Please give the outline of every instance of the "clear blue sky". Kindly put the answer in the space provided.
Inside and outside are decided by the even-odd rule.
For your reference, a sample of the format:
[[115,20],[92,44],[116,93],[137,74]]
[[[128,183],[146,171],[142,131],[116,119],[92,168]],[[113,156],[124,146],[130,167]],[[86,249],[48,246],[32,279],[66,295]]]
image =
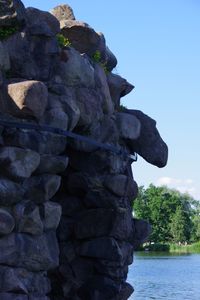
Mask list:
[[73,8],[76,18],[88,23],[96,30],[104,33],[109,47],[114,52],[118,59],[117,72],[135,85],[135,89],[130,95],[123,99],[123,104],[130,108],[139,109],[157,120],[157,126],[162,136],[169,146],[169,159],[168,166],[163,169],[159,169],[148,164],[141,158],[133,166],[134,176],[139,185],[148,185],[149,183],[160,184],[165,183],[182,191],[186,190],[200,200],[200,95],[200,0],[126,0],[122,1],[110,0],[93,1],[85,0],[70,0],[66,2],[54,0],[49,1],[43,0],[24,0],[25,6],[32,6],[44,10],[48,10],[61,3],[67,3]]

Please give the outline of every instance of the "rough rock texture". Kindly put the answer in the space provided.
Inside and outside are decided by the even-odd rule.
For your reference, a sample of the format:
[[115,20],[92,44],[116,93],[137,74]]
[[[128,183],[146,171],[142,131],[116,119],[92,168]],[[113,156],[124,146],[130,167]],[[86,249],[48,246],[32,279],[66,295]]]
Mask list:
[[[58,6],[52,10],[52,14],[33,8],[25,9],[20,0],[6,1],[0,0],[0,27],[7,29],[14,25],[15,30],[0,42],[0,300],[127,300],[133,291],[132,287],[126,282],[128,267],[133,261],[133,250],[146,239],[151,227],[147,222],[133,218],[131,204],[137,194],[137,185],[133,177],[131,167],[132,159],[130,155],[137,153],[149,162],[162,168],[167,163],[167,147],[159,135],[155,121],[140,111],[120,108],[120,99],[132,90],[133,86],[123,78],[110,72],[118,62],[106,44],[104,36],[93,29],[87,24],[76,20],[72,10],[68,5]],[[59,45],[56,35],[60,30],[71,43],[71,47]],[[87,138],[79,140],[61,135],[55,127]],[[2,121],[19,123],[20,127],[10,127]],[[38,125],[38,129],[22,127],[26,124]],[[94,53],[100,53],[99,62],[94,59]],[[44,130],[43,125],[52,127],[49,132],[49,127]]]

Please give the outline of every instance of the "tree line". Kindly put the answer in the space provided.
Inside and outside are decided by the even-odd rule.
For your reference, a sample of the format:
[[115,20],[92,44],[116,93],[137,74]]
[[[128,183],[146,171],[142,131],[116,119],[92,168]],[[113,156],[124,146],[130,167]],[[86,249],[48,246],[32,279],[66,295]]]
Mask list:
[[160,243],[191,243],[200,241],[200,202],[196,200],[186,193],[181,193],[177,190],[171,189],[165,186],[157,187],[151,184],[145,190],[144,186],[139,187],[139,192],[137,197],[133,204],[133,210],[135,217],[147,220],[152,225],[152,232],[149,238],[149,242]]

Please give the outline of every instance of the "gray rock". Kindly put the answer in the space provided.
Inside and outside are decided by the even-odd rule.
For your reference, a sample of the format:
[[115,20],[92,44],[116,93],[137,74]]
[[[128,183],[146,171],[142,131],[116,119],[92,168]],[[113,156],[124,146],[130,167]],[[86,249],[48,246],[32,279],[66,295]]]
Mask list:
[[16,203],[22,200],[23,198],[24,193],[21,186],[18,184],[14,182],[7,179],[1,178],[0,181],[0,205],[3,206],[11,206]]
[[78,291],[78,295],[79,295],[81,299],[94,300],[106,300],[115,299],[116,297],[119,293],[120,289],[120,285],[118,285],[115,281],[108,277],[99,275],[95,275],[86,282]]
[[113,261],[121,261],[122,257],[122,253],[116,240],[112,238],[106,237],[102,237],[100,238],[94,239],[81,243],[80,247],[79,247],[78,251],[81,256],[93,258],[103,259]]
[[13,78],[26,78],[31,80],[34,79],[38,80],[39,76],[39,72],[38,68],[31,55],[30,50],[30,41],[27,35],[27,33],[23,32],[17,33],[11,36],[6,40],[4,42],[7,52],[10,58],[11,66],[10,70]]
[[135,218],[131,221],[133,222],[133,226],[134,230],[132,238],[134,247],[134,249],[136,249],[147,240],[152,230],[151,225],[145,220],[135,219]]
[[112,193],[105,189],[100,189],[98,190],[89,190],[86,196],[84,197],[83,202],[85,206],[89,209],[90,208],[115,208],[119,207],[126,208],[130,206],[130,200],[127,198],[120,198]]
[[[118,130],[116,125],[113,119],[110,115],[103,115],[103,116],[102,120],[98,121],[94,120],[92,123],[90,128],[87,128],[86,132],[80,130],[81,135],[85,135],[91,139],[97,142],[99,142],[107,144],[112,144],[116,145],[119,139]],[[86,141],[82,141],[74,139],[70,139],[70,146],[74,149],[85,152],[92,152],[98,149],[98,145],[92,144]]]
[[127,81],[127,80],[118,75],[112,73],[108,73],[107,76],[107,80],[112,100],[115,105],[115,109],[119,110],[120,108],[120,98],[126,95],[131,92],[134,87],[133,85],[128,82]]
[[48,270],[53,269],[57,267],[59,262],[58,257],[59,253],[57,241],[56,236],[54,232],[49,232],[43,235],[33,237],[27,234],[17,233],[15,234],[13,233],[0,239],[0,250],[1,248],[0,257],[0,264],[11,266],[26,268],[27,270],[36,272],[44,270]]
[[48,12],[42,11],[38,9],[31,7],[30,7],[26,9],[26,10],[28,22],[28,26],[30,27],[36,25],[41,25],[45,24],[46,27],[48,27],[50,32],[55,35],[56,34],[60,32],[60,26],[59,22],[53,15]]
[[64,111],[67,115],[68,123],[68,128],[69,130],[73,130],[77,124],[80,117],[80,111],[77,105],[76,100],[75,88],[71,88],[67,87],[69,88],[64,88],[62,95],[56,95],[52,93],[49,93],[48,108],[48,109],[52,110],[51,109],[55,110],[56,109]]
[[5,129],[4,132],[4,138],[6,145],[18,147],[31,149],[41,154],[47,154],[58,155],[64,151],[66,146],[66,137],[56,134],[52,133],[33,130],[23,130],[12,128],[14,129]]
[[45,155],[45,154],[40,156],[40,163],[38,167],[35,172],[35,173],[40,174],[47,173],[52,174],[56,174],[64,172],[68,165],[69,158],[66,156],[61,156]]
[[40,119],[43,115],[46,108],[47,102],[48,92],[46,86],[42,82],[36,81],[22,81],[24,82],[13,83],[8,85],[8,94],[13,105],[12,105],[14,109],[9,111],[12,115],[23,116],[32,116],[38,119]]
[[61,29],[61,33],[67,38],[68,38],[71,43],[73,47],[81,53],[85,53],[89,55],[90,56],[92,56],[97,50],[101,52],[101,58],[104,59],[105,57],[105,39],[101,35],[96,32],[86,23],[73,20],[62,20],[60,23]]
[[20,232],[28,233],[32,235],[41,235],[43,232],[43,224],[41,220],[39,209],[40,208],[33,203],[34,202],[28,201],[23,201],[15,206],[14,209],[14,214],[16,222],[16,229],[19,233]]
[[118,174],[126,172],[129,161],[128,157],[121,156],[117,154],[110,152],[112,151],[101,150],[91,153],[78,152],[73,149],[73,150],[70,154],[70,165],[76,170],[78,170],[84,172],[87,170],[87,174],[89,174],[93,176],[97,174],[98,173],[103,175],[104,174]]
[[133,115],[126,113],[116,113],[116,121],[119,131],[120,137],[123,139],[135,140],[139,137],[140,133],[141,127],[140,121]]
[[105,263],[100,260],[96,262],[95,263],[95,268],[98,272],[98,273],[109,277],[113,279],[113,280],[117,280],[124,281],[124,280],[127,276],[128,271],[128,267],[127,265],[123,266],[110,266],[110,265]]
[[112,192],[116,195],[120,197],[127,197],[134,198],[137,193],[138,190],[136,182],[131,178],[127,176],[122,174],[118,174],[118,175],[109,176],[109,175],[105,177],[104,184],[107,189]]
[[4,209],[0,208],[0,235],[4,235],[8,234],[12,232],[15,226],[15,221],[14,219],[10,213]]
[[115,209],[117,210],[111,209],[94,209],[86,210],[78,215],[77,221],[75,227],[75,234],[76,238],[81,239],[85,239],[90,238],[88,239],[104,236],[108,236],[113,237],[117,239],[124,240],[128,240],[133,233],[132,222],[132,214],[129,210],[121,208]]
[[105,114],[112,114],[114,111],[114,106],[111,97],[108,84],[107,82],[107,78],[104,70],[101,66],[100,64],[96,63],[95,65],[94,63],[95,73],[95,77],[96,83],[99,88],[99,92],[102,96],[102,104],[103,110]]
[[115,56],[107,46],[106,48],[106,69],[110,72],[116,67],[117,63],[117,58]]
[[54,202],[51,202],[49,201],[43,204],[44,214],[44,229],[46,230],[50,230],[54,229],[54,230],[58,227],[60,220],[62,212],[62,209],[60,205]]
[[25,192],[25,198],[30,200],[36,203],[42,203],[52,198],[58,190],[60,186],[61,181],[61,177],[57,175],[54,175],[45,174],[41,175],[33,176],[25,181],[23,185]]
[[28,296],[23,294],[7,293],[0,293],[0,299],[5,300],[29,300],[29,297]]
[[48,81],[52,75],[54,71],[54,67],[58,64],[59,56],[59,49],[56,37],[51,38],[43,36],[33,36],[28,33],[28,31],[24,31],[11,36],[4,42],[4,43],[10,57],[12,74],[12,78],[26,78],[27,80],[31,80]]
[[68,128],[68,116],[62,109],[56,108],[55,109],[51,109],[46,111],[41,121],[44,124],[48,124],[48,125],[53,127],[58,128],[65,130],[69,129]]
[[1,41],[0,42],[0,70],[2,70],[6,71],[10,69],[10,61],[8,53],[6,50],[6,49]]
[[26,12],[23,3],[19,0],[13,0],[9,1],[1,0],[0,3],[0,27],[6,27],[20,25],[24,24],[26,17]]
[[76,94],[77,104],[79,108],[80,112],[80,118],[78,123],[78,127],[87,127],[91,126],[94,121],[100,121],[103,117],[102,103],[101,98],[97,91],[93,89],[85,88],[77,88],[76,90]]
[[116,297],[111,300],[125,300],[129,299],[129,298],[134,291],[134,289],[130,284],[125,282],[125,284],[124,282],[119,293]]
[[82,55],[77,51],[74,48],[70,47],[65,50],[64,51],[67,57],[67,61],[66,62],[62,61],[60,63],[57,67],[57,73],[56,71],[57,76],[59,75],[63,82],[66,86],[82,86],[90,88],[94,87],[94,70],[87,57]]
[[50,290],[50,283],[46,275],[47,275],[46,272],[42,272],[34,273],[21,268],[12,268],[4,266],[1,266],[0,269],[0,292],[7,292],[14,293],[16,292],[24,294],[33,293],[39,295],[43,295],[47,294]]
[[141,156],[148,162],[160,168],[164,167],[167,163],[168,157],[168,148],[166,144],[162,139],[156,127],[156,122],[152,119],[140,111],[136,110],[127,110],[128,113],[133,115],[134,116],[140,121],[141,125],[141,132],[139,138],[135,141],[131,141],[129,145],[131,150],[134,152],[136,152]]
[[15,147],[4,147],[0,149],[0,159],[1,173],[2,173],[15,180],[29,178],[31,175],[37,168],[40,162],[40,155],[37,153],[31,150],[26,149],[22,149]]
[[75,20],[74,14],[72,9],[69,5],[65,4],[61,4],[63,5],[59,5],[54,8],[50,11],[59,21],[64,20]]

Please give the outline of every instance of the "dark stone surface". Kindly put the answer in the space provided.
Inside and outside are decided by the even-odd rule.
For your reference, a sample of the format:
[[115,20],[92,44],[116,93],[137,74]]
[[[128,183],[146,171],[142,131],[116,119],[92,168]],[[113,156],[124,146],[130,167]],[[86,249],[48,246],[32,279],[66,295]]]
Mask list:
[[139,138],[135,141],[130,142],[129,145],[131,149],[131,150],[136,152],[140,155],[148,162],[158,167],[163,167],[167,164],[168,154],[168,148],[166,144],[162,139],[156,127],[156,122],[142,112],[137,110],[127,110],[127,112],[132,114],[137,117],[141,124],[141,133]]
[[59,253],[57,241],[56,236],[54,232],[50,232],[40,236],[34,237],[29,235],[20,233],[13,233],[0,239],[0,250],[1,248],[0,257],[0,264],[5,264],[9,266],[13,266],[25,268],[30,271],[39,271],[52,269],[57,267],[59,263],[58,258]]
[[19,0],[10,0],[12,1],[1,0],[0,3],[0,26],[3,27],[16,26],[23,25],[25,22],[26,16],[26,12],[23,3]]
[[0,235],[6,235],[12,232],[15,226],[15,221],[13,217],[9,212],[4,209],[0,208]]
[[61,181],[61,177],[57,175],[47,174],[43,174],[41,175],[33,176],[25,181],[24,182],[23,186],[25,191],[25,195],[26,199],[28,199],[36,203],[41,203],[47,201],[53,197],[58,190],[60,186]]
[[24,193],[24,192],[20,184],[14,182],[10,180],[4,178],[0,178],[0,205],[5,206],[10,206],[22,200]]

